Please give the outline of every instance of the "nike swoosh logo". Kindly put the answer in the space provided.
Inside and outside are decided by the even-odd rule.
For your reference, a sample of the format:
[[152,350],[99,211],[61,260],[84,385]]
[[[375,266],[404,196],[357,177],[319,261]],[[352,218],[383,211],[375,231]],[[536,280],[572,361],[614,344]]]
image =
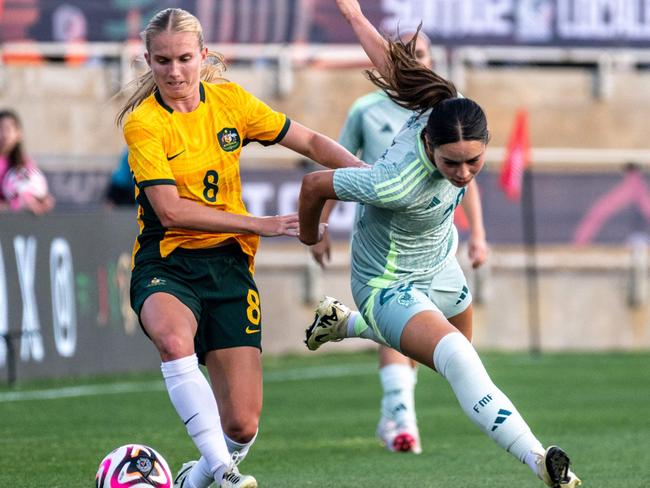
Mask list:
[[259,333],[260,331],[260,329],[259,328],[255,329],[251,329],[250,326],[247,326],[245,330],[246,334],[250,334]]
[[192,416],[185,421],[184,422],[185,426],[186,425],[194,418],[200,414],[198,412]]
[[168,161],[172,160],[180,155],[186,151],[184,150],[183,150],[178,153],[174,155],[170,156],[168,155],[166,156]]

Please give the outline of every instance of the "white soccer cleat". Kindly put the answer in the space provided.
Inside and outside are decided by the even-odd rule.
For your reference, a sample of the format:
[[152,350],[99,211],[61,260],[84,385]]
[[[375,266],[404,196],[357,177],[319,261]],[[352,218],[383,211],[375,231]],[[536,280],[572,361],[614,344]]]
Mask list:
[[419,432],[417,426],[398,426],[395,421],[386,417],[382,416],[377,426],[376,435],[384,447],[392,452],[409,452],[415,454],[421,454],[422,450],[421,448]]
[[173,488],[184,488],[186,480],[193,466],[199,462],[197,460],[193,460],[183,464],[181,468],[177,474],[173,482]]
[[220,483],[221,488],[257,488],[258,485],[256,480],[253,476],[249,475],[245,475],[240,473],[236,465],[233,464],[224,474],[222,480],[221,485]]
[[321,345],[327,342],[335,342],[343,340],[347,335],[347,325],[348,319],[351,313],[350,309],[335,298],[326,296],[321,301],[315,312],[315,317],[313,322],[306,330],[306,336],[305,343],[310,351],[316,351]]
[[567,454],[558,446],[549,446],[543,455],[539,455],[537,462],[538,476],[548,486],[554,488],[573,488],[582,485],[581,480],[569,469],[570,465],[570,460]]

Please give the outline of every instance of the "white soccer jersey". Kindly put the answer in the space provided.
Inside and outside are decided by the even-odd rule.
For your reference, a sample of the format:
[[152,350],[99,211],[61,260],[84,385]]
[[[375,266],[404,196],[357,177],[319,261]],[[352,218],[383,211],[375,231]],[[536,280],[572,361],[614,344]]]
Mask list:
[[458,235],[453,223],[454,208],[461,202],[466,190],[452,185],[435,167],[426,154],[421,134],[428,120],[429,111],[419,116],[415,115],[409,119],[388,150],[372,167],[367,169],[353,168],[337,169],[334,174],[334,188],[338,198],[345,201],[355,201],[363,204],[363,210],[353,233],[352,248],[352,277],[373,287],[387,288],[401,282],[412,282],[420,288],[425,289],[434,277],[455,254],[458,243]]

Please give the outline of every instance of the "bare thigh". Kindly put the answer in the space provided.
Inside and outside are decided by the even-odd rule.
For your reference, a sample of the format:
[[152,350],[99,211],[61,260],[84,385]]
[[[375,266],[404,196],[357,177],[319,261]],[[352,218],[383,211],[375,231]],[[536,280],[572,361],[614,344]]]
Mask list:
[[177,359],[194,354],[194,338],[197,328],[196,318],[190,309],[174,296],[167,293],[154,293],[145,300],[140,313],[140,319],[145,330],[158,350],[163,362]]
[[473,330],[473,308],[471,304],[462,312],[454,316],[449,318],[448,321],[471,342],[472,338]]
[[458,329],[438,311],[431,311],[427,310],[414,315],[408,322],[403,331],[400,340],[400,346],[404,354],[418,362],[435,370],[433,359],[433,354],[437,345],[442,338],[447,335],[454,332],[458,332]]
[[263,396],[261,354],[260,350],[254,347],[244,346],[209,351],[206,355],[206,364],[215,396],[218,404],[223,430],[229,438],[241,443],[250,441],[257,431],[261,413]]

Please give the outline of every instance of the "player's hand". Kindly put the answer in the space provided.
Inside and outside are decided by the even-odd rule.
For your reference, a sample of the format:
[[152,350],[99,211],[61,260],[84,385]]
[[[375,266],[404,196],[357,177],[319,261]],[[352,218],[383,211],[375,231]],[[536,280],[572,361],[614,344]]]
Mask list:
[[313,257],[318,264],[324,269],[326,266],[326,262],[329,262],[331,259],[331,244],[327,227],[323,228],[325,229],[320,229],[321,238],[319,242],[311,247],[311,252]]
[[259,226],[257,234],[264,237],[283,236],[297,237],[299,234],[299,222],[297,213],[293,213],[286,215],[280,215],[265,217],[260,217],[258,222]]
[[356,0],[336,0],[337,5],[339,9],[345,18],[349,21],[356,16],[360,16],[363,15],[361,9],[359,2]]
[[473,268],[475,269],[482,265],[487,259],[489,252],[489,247],[486,240],[483,238],[470,238],[468,242],[468,256]]

